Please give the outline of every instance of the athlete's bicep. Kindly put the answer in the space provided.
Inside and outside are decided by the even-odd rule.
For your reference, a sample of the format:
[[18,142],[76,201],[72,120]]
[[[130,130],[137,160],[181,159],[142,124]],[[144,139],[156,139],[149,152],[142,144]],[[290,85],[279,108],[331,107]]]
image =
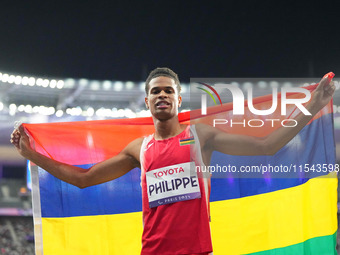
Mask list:
[[129,144],[117,155],[111,158],[97,164],[90,168],[85,174],[86,186],[90,186],[106,182],[120,177],[136,167],[140,167],[139,157],[140,149],[143,139],[144,138],[138,138]]
[[225,133],[221,131],[214,136],[211,142],[212,149],[226,154],[235,155],[265,155],[264,148],[264,140],[261,138],[252,136],[233,134]]
[[235,155],[264,155],[264,139],[257,137],[227,133],[220,130],[211,126],[203,124],[199,124],[196,128],[200,139],[200,142],[204,150],[210,152],[214,151],[218,151],[226,154]]

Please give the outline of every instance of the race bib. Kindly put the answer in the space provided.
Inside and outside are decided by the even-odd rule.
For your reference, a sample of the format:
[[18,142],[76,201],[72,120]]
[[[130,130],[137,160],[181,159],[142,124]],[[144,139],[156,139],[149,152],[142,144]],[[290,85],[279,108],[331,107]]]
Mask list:
[[200,198],[201,196],[197,174],[195,171],[194,162],[189,162],[165,167],[146,172],[146,176],[147,190],[150,208],[159,206],[160,205],[168,204],[177,202],[182,201]]

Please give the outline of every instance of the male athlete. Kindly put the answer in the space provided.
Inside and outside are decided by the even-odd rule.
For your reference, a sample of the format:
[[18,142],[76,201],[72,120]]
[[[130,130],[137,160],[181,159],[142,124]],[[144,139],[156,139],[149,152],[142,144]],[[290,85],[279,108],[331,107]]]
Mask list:
[[[319,111],[330,101],[336,88],[331,80],[335,74],[329,74],[321,80],[306,108],[313,115],[309,116],[300,113],[296,118],[297,126],[288,128],[280,128],[265,137],[257,137],[229,134],[207,125],[199,124],[192,127],[178,123],[178,109],[181,105],[180,84],[177,74],[167,68],[156,68],[149,75],[146,81],[146,93],[145,102],[146,106],[151,112],[155,128],[155,133],[149,137],[136,139],[130,143],[117,155],[93,166],[85,172],[80,168],[55,161],[36,152],[30,147],[29,138],[25,133],[22,126],[12,132],[11,141],[21,155],[60,179],[79,187],[83,188],[112,180],[120,177],[136,167],[141,168],[142,172],[143,220],[144,224],[141,255],[209,254],[212,250],[209,222],[209,178],[198,178],[190,173],[190,162],[208,165],[213,151],[234,155],[273,155],[292,139],[312,118]],[[157,178],[161,171],[175,171],[178,181],[170,178],[163,182],[157,182]],[[195,145],[200,151],[194,155],[190,151],[190,146],[180,146],[193,136],[195,140]],[[170,189],[187,195],[186,188],[191,188],[191,195],[173,197]],[[158,197],[161,192],[163,197]],[[180,181],[182,185],[177,185]]]

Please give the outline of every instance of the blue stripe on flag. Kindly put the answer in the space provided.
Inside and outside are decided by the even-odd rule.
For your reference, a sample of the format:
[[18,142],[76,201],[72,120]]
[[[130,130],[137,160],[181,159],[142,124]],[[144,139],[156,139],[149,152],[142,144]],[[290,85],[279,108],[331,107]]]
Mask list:
[[[242,166],[250,166],[264,164],[293,166],[297,166],[297,172],[289,175],[290,178],[238,178],[219,178],[223,176],[214,173],[211,184],[212,187],[211,194],[211,201],[217,201],[238,198],[255,195],[293,187],[305,183],[310,179],[322,175],[328,174],[324,172],[318,172],[298,173],[299,165],[309,164],[309,166],[320,164],[330,164],[334,166],[335,160],[334,136],[332,126],[332,114],[327,114],[316,120],[302,129],[298,135],[289,145],[282,148],[278,153],[273,156],[232,156],[223,154],[218,152],[214,152],[212,158],[212,162],[222,165],[230,164],[236,166],[238,170]],[[227,175],[223,173],[224,177]]]
[[[118,179],[105,183],[82,189],[62,181],[49,174],[44,170],[40,169],[39,178],[41,205],[42,217],[65,217],[91,215],[96,215],[115,214],[142,211],[142,207],[140,177],[140,170],[136,168]],[[88,168],[88,165],[83,165],[82,168]]]

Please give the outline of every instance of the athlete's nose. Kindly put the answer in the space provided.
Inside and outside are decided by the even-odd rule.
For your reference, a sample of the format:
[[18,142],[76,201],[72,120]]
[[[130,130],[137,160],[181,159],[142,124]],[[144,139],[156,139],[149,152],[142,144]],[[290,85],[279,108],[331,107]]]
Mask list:
[[163,90],[161,90],[160,94],[159,92],[159,97],[165,98],[163,97],[168,97],[168,94]]

